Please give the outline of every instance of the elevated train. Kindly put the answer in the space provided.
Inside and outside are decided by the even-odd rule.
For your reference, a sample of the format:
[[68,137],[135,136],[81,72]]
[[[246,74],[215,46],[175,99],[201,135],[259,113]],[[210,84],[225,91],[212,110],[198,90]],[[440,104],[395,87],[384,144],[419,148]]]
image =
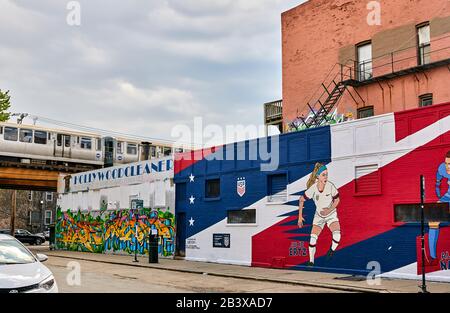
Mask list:
[[172,155],[174,149],[171,144],[160,142],[144,142],[136,139],[105,136],[99,134],[62,129],[54,129],[31,125],[8,123],[0,123],[0,161],[7,162],[60,166],[88,169],[92,169],[129,163]]

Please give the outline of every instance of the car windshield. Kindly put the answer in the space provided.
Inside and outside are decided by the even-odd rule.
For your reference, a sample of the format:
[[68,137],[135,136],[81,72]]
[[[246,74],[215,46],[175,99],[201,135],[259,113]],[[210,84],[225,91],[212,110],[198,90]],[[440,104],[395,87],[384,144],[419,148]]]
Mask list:
[[0,265],[11,264],[26,264],[35,262],[35,259],[31,253],[27,251],[21,243],[16,240],[12,239],[11,240],[0,240]]

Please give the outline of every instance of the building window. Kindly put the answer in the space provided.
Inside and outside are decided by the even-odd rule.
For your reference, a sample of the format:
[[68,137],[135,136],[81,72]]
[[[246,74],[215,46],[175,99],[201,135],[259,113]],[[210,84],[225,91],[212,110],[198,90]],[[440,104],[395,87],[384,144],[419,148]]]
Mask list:
[[364,81],[372,78],[372,46],[371,42],[369,42],[357,46],[357,76],[359,81]]
[[53,201],[53,193],[47,192],[46,195],[46,201],[49,202]]
[[256,224],[256,210],[254,209],[251,209],[247,210],[229,210],[227,213],[227,223],[230,224]]
[[426,94],[419,96],[419,107],[423,107],[430,106],[433,104],[433,94],[429,93],[431,94]]
[[430,63],[431,59],[431,55],[430,32],[430,26],[428,23],[420,25],[417,27],[418,47],[418,64],[420,65],[424,65]]
[[20,129],[19,138],[20,142],[31,143],[32,143],[33,137],[33,131],[29,129]]
[[206,182],[205,193],[205,197],[206,199],[210,199],[219,198],[220,196],[220,179],[207,179]]
[[360,166],[355,167],[355,193],[358,195],[377,195],[381,193],[381,173],[377,164],[374,165],[370,165]]
[[283,173],[285,174],[279,174],[269,175],[268,178],[268,201],[271,202],[283,202],[287,201],[287,184],[288,182],[287,178],[287,174]]
[[34,134],[34,143],[37,144],[43,144],[43,145],[47,144],[47,132],[39,131],[35,131]]
[[4,139],[8,141],[17,141],[18,139],[18,129],[13,127],[5,127],[4,130]]
[[42,217],[40,212],[33,211],[29,211],[29,225],[32,225],[41,224],[41,219]]
[[[421,223],[421,204],[395,204],[394,207],[394,222],[403,223]],[[450,220],[450,213],[447,208],[444,209],[435,204],[425,204],[424,209],[424,217],[426,224],[430,221],[446,221]]]
[[33,201],[33,193],[34,192],[30,191],[28,193],[28,201],[31,202]]
[[81,143],[80,145],[81,149],[91,150],[92,148],[92,140],[91,138],[83,137],[81,139]]
[[357,111],[357,118],[360,119],[366,118],[374,116],[374,107],[372,106],[368,107],[359,108]]
[[127,154],[132,155],[137,155],[137,145],[135,144],[127,143]]
[[50,210],[46,210],[45,213],[45,217],[44,224],[46,225],[50,225],[52,222],[52,211]]

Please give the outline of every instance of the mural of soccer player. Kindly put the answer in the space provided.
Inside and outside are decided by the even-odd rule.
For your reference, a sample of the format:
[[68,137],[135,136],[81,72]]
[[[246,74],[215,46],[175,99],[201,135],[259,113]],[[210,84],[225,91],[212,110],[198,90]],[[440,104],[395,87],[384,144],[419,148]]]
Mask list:
[[310,239],[309,246],[309,259],[308,266],[314,266],[317,241],[326,224],[332,233],[332,241],[331,246],[327,254],[329,258],[333,255],[337,248],[341,239],[341,230],[337,212],[337,207],[340,201],[338,191],[334,184],[328,181],[328,169],[324,164],[317,163],[307,183],[307,189],[302,197],[300,197],[299,206],[299,213],[298,224],[299,228],[302,228],[305,220],[303,216],[304,202],[310,199],[314,201],[316,207]]
[[[436,194],[439,200],[438,202],[442,203],[446,202],[450,203],[450,151],[448,151],[445,157],[444,163],[440,164],[437,171],[436,178],[436,189],[435,187]],[[431,258],[434,260],[437,258],[437,245],[439,237],[440,227],[440,222],[429,222],[429,249]],[[441,186],[443,179],[447,179],[447,183],[449,186],[447,191],[443,196],[441,193]]]
[[[450,151],[448,151],[446,155],[444,163],[441,164],[438,169],[436,176],[436,194],[439,199],[439,202],[449,202],[450,204]],[[442,180],[445,178],[449,181],[447,182],[449,186],[447,191],[445,195],[441,195],[441,186]]]

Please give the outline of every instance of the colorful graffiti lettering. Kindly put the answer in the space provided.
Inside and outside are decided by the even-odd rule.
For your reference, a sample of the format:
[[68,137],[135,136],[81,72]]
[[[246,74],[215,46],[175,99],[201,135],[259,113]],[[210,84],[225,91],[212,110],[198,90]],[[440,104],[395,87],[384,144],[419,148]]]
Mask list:
[[163,256],[173,256],[175,249],[174,243],[175,237],[175,219],[173,213],[152,210],[144,208],[137,211],[129,210],[100,211],[84,213],[80,211],[76,213],[69,211],[63,213],[59,207],[57,213],[56,236],[56,245],[57,249],[76,251],[99,253],[110,252],[124,252],[130,254],[134,254],[137,248],[137,253],[143,255],[148,254],[149,246],[148,237],[152,230],[156,230],[159,238],[159,254]]

